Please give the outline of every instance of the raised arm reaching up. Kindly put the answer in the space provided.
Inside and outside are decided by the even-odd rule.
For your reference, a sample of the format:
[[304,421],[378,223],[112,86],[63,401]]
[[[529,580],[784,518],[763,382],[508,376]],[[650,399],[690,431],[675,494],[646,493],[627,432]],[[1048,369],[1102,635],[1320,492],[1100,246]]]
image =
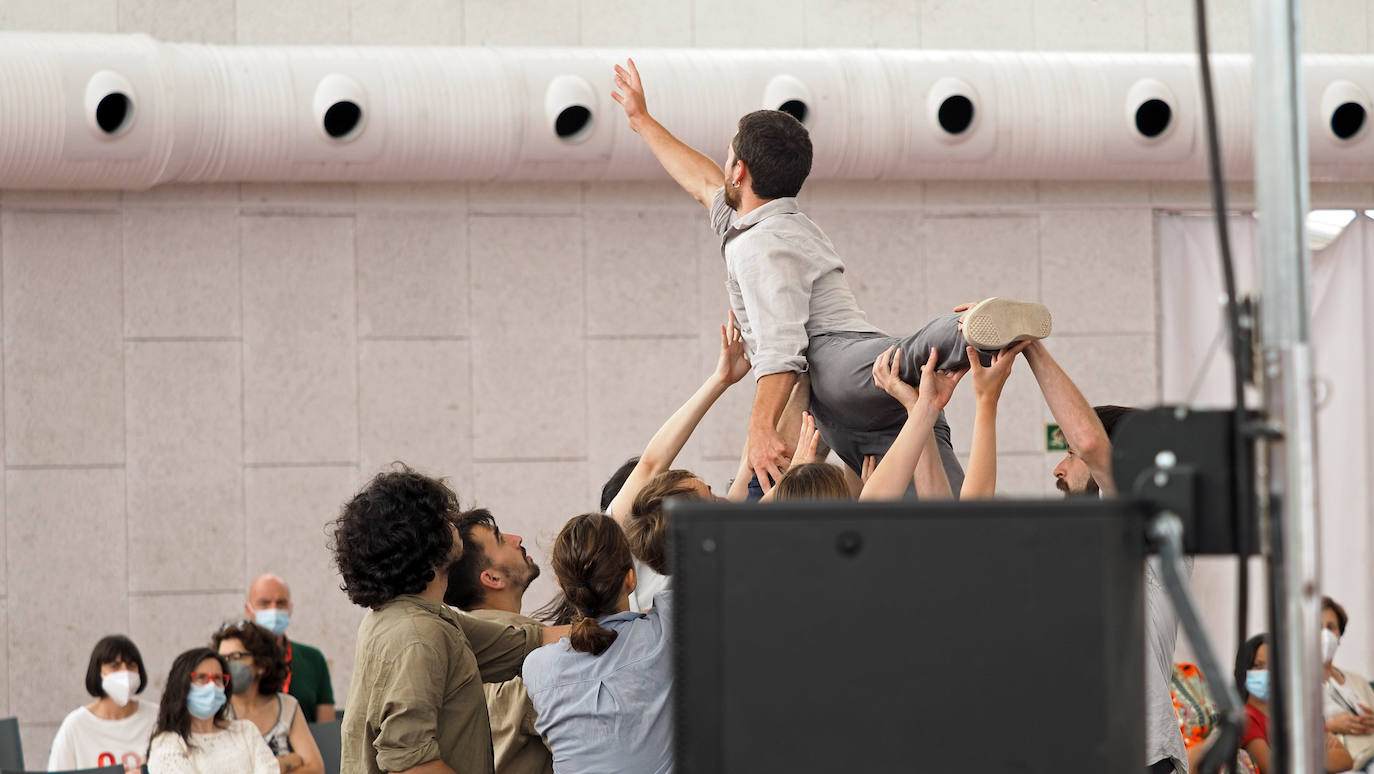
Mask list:
[[610,95],[624,108],[630,126],[646,143],[656,158],[673,179],[700,203],[709,208],[715,193],[724,183],[724,174],[720,167],[708,157],[675,137],[649,114],[640,75],[632,59],[628,59],[625,67],[615,66],[614,84],[617,90]]
[[975,411],[972,444],[965,480],[960,495],[961,500],[994,497],[996,488],[997,463],[996,418],[1000,397],[1016,357],[1028,344],[1023,342],[993,355],[990,366],[982,367],[978,352],[972,347],[967,348],[975,400]]
[[608,511],[616,521],[623,524],[638,493],[650,479],[669,468],[706,413],[727,388],[742,379],[751,367],[744,354],[743,342],[735,321],[734,313],[729,312],[727,324],[721,326],[721,350],[716,369],[689,399],[664,424],[649,441],[638,462],[609,506]]
[[1087,466],[1098,486],[1105,495],[1115,495],[1117,491],[1111,469],[1111,445],[1105,429],[1097,414],[1075,384],[1054,359],[1041,341],[1034,341],[1023,351],[1055,420],[1059,425],[1071,454],[1082,460]]
[[[905,493],[929,440],[936,418],[947,403],[966,370],[952,372],[936,370],[938,352],[933,348],[925,365],[921,369],[920,390],[901,380],[900,371],[901,349],[893,347],[881,353],[873,365],[873,377],[876,384],[902,403],[909,415],[898,436],[863,487],[859,500],[899,500]],[[918,495],[930,496],[935,493],[918,491]],[[949,488],[946,479],[945,492]]]

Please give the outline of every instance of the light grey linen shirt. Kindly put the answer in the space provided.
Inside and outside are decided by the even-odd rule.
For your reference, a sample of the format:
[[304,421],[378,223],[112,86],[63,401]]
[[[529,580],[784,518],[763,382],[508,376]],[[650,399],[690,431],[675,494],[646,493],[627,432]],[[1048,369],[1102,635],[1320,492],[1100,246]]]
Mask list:
[[669,774],[673,769],[672,660],[672,590],[658,592],[648,613],[626,612],[599,618],[601,625],[618,633],[614,642],[599,657],[573,650],[567,638],[535,650],[524,660],[523,679],[537,714],[535,728],[549,744],[556,774],[605,774],[613,771],[628,774]]
[[825,333],[847,332],[884,333],[868,322],[848,284],[844,265],[825,233],[799,209],[796,197],[775,199],[739,218],[725,202],[723,186],[715,194],[710,211],[711,226],[722,238],[722,254],[727,268],[726,286],[756,379],[776,373],[805,371],[809,337]]

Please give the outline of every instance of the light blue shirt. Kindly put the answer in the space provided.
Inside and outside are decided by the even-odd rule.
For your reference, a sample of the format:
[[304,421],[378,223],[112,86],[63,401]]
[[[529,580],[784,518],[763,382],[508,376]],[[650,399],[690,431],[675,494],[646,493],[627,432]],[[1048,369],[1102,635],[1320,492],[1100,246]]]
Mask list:
[[599,656],[573,651],[567,638],[534,651],[524,660],[523,679],[537,714],[536,729],[549,744],[556,774],[669,774],[673,769],[672,673],[671,652],[672,624],[672,590],[659,592],[649,613],[625,612],[598,619],[602,626],[617,632],[617,639]]

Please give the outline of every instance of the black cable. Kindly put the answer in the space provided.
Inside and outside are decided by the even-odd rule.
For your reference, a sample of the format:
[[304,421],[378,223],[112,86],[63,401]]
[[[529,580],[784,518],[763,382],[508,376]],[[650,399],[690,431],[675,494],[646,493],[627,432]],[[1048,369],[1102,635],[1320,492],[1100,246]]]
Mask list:
[[[1226,302],[1227,318],[1231,329],[1234,376],[1233,456],[1236,467],[1234,524],[1239,553],[1238,586],[1237,642],[1245,642],[1248,632],[1248,563],[1252,490],[1248,466],[1243,465],[1249,440],[1244,391],[1246,381],[1245,364],[1251,358],[1244,356],[1250,345],[1241,328],[1229,234],[1223,172],[1210,65],[1205,0],[1195,0],[1195,22],[1207,140],[1210,176]],[[1214,745],[1201,766],[1202,774],[1210,774],[1224,766],[1233,766],[1238,729],[1225,729],[1221,741],[1230,741],[1225,757],[1214,755],[1223,745]]]

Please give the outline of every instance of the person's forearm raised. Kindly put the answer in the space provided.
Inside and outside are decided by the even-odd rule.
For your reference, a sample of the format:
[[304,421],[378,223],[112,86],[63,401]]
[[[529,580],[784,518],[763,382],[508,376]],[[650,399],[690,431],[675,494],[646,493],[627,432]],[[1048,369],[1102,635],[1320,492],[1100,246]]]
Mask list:
[[648,112],[642,83],[634,61],[629,59],[625,67],[615,66],[614,82],[617,90],[612,92],[612,97],[624,108],[630,128],[638,133],[670,176],[702,205],[710,207],[715,193],[724,183],[724,174],[719,165],[704,154],[682,142],[654,119]]

